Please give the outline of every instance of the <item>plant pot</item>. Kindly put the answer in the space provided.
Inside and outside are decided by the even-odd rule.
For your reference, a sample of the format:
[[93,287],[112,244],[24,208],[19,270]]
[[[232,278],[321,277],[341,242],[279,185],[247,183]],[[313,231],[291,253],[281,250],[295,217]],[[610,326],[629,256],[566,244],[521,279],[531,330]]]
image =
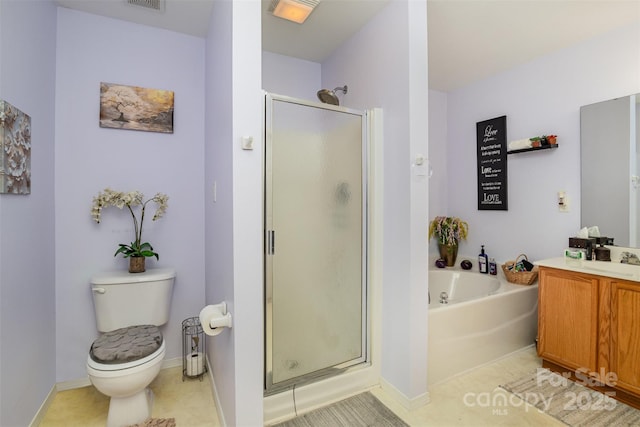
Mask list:
[[145,271],[145,259],[147,258],[140,256],[131,256],[133,257],[129,257],[129,270],[127,270],[131,273],[141,273]]
[[447,267],[451,267],[455,265],[458,249],[458,244],[453,244],[449,245],[445,244],[438,244],[441,259],[445,260]]

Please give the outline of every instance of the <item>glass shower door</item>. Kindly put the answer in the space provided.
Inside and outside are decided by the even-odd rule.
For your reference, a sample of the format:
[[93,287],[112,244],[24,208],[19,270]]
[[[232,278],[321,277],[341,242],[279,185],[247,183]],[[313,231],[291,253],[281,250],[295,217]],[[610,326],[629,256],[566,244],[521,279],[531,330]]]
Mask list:
[[265,221],[266,285],[265,299],[266,325],[265,389],[267,393],[316,378],[337,373],[367,360],[366,266],[365,139],[365,115],[359,112],[323,106],[283,97],[267,96],[266,137]]

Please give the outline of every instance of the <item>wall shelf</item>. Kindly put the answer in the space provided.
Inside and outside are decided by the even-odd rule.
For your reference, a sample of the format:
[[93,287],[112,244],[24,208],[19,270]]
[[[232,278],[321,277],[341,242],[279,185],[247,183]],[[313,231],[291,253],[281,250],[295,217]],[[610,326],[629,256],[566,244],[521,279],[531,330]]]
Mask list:
[[512,154],[526,152],[544,150],[558,148],[558,144],[552,144],[548,145],[539,147],[535,147],[520,149],[513,150],[511,151],[507,151],[507,154]]

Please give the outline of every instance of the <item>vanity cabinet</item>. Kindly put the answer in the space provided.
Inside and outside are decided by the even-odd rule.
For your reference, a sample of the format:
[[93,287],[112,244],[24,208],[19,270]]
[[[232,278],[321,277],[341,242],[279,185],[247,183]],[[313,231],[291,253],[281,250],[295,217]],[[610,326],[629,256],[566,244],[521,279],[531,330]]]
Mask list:
[[617,279],[609,277],[540,266],[539,273],[538,354],[543,360],[543,366],[560,373],[569,375],[580,383],[602,391],[613,391],[615,398],[640,409],[640,282]]
[[538,327],[539,335],[538,352],[540,357],[550,360],[573,370],[581,368],[587,368],[591,371],[597,371],[599,281],[597,277],[568,271],[540,268],[539,277],[539,304]]
[[615,280],[606,280],[607,285],[610,289],[611,325],[611,342],[609,350],[609,370],[617,374],[617,387],[624,389],[640,396],[640,283]]

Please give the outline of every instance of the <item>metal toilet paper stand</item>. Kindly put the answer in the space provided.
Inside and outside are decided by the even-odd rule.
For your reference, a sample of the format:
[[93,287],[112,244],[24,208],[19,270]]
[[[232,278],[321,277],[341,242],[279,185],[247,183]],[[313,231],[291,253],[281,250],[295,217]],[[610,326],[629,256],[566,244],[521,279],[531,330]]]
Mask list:
[[207,366],[205,362],[206,353],[205,348],[205,335],[201,325],[199,317],[186,318],[182,323],[182,341],[183,371],[182,381],[186,378],[199,378],[202,382],[203,374],[207,372]]

